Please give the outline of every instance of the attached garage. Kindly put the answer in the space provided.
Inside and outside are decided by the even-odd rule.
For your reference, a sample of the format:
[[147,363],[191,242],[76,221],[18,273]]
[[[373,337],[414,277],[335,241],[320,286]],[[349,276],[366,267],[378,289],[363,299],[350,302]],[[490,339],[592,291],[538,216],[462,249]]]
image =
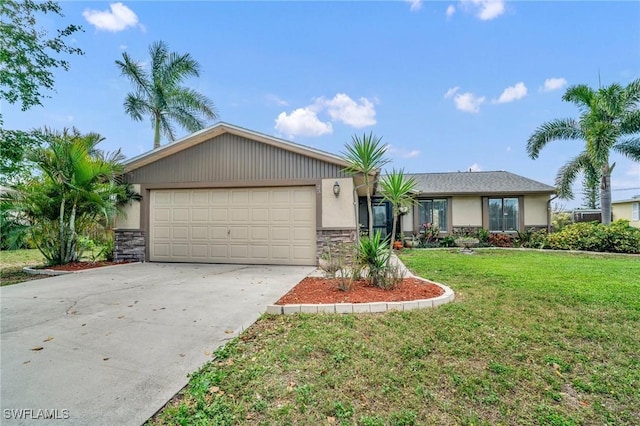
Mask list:
[[343,171],[347,164],[335,155],[224,123],[220,123],[127,161],[125,178],[142,197],[141,202],[133,202],[119,219],[115,231],[116,247],[115,260],[170,262],[299,265],[315,265],[326,242],[353,240],[356,230],[354,203],[354,180]]
[[150,190],[150,261],[261,264],[312,265],[316,260],[315,187],[271,187],[265,188]]

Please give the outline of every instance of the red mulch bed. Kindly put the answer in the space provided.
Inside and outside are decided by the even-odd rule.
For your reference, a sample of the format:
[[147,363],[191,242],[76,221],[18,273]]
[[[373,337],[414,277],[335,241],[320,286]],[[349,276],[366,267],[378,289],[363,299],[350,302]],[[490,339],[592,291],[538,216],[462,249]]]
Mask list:
[[408,301],[433,298],[443,294],[444,290],[435,284],[414,278],[405,278],[402,283],[392,290],[384,290],[370,285],[364,280],[354,281],[352,289],[348,291],[338,289],[338,279],[334,279],[315,277],[306,277],[290,291],[277,301],[275,305],[294,304],[320,304],[343,303],[388,302]]
[[61,265],[49,266],[44,269],[56,270],[61,271],[77,271],[95,268],[107,266],[118,265],[131,262],[116,262],[100,261],[95,262],[80,262],[70,263],[65,265]]

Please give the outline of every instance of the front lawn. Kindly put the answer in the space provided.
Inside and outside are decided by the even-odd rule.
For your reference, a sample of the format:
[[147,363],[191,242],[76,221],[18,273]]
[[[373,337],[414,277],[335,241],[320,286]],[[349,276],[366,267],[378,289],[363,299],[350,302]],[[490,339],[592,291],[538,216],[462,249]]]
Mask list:
[[187,390],[155,418],[150,424],[355,424],[360,425],[547,424],[556,425],[599,424],[640,425],[640,262],[639,257],[520,251],[477,250],[475,255],[460,254],[457,250],[445,251],[413,250],[402,254],[405,264],[419,275],[450,285],[456,293],[456,302],[435,309],[370,315],[335,315],[263,316],[258,322],[215,354],[217,359],[192,376]]
[[25,249],[23,250],[4,250],[0,251],[0,286],[8,285],[17,283],[47,277],[42,275],[31,275],[21,271],[24,266],[40,266],[44,264],[45,260],[41,253],[36,249]]

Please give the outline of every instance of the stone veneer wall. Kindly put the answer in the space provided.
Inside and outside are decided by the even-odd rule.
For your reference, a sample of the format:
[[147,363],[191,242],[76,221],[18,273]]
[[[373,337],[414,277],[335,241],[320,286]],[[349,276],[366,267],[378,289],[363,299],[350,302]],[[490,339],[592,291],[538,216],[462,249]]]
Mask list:
[[354,245],[356,234],[356,230],[342,229],[337,230],[329,229],[322,229],[317,231],[316,239],[317,243],[317,258],[320,259],[323,253],[327,251],[330,247],[335,255],[338,244],[343,243],[346,247],[346,258],[351,259],[353,253],[352,249]]
[[115,244],[114,251],[114,261],[118,262],[127,261],[145,261],[145,236],[143,230],[119,229],[114,229],[114,240]]

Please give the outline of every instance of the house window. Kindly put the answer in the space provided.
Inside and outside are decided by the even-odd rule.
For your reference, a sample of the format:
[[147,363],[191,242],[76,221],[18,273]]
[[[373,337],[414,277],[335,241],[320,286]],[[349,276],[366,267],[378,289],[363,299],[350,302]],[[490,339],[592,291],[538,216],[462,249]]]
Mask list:
[[419,200],[419,213],[418,222],[420,226],[426,223],[439,228],[440,232],[447,232],[448,227],[447,218],[447,199],[434,199],[430,200]]
[[632,221],[640,221],[640,203],[633,203],[632,206]]
[[518,230],[519,216],[519,205],[518,198],[489,198],[488,202],[489,206],[489,230],[493,232],[513,232]]

